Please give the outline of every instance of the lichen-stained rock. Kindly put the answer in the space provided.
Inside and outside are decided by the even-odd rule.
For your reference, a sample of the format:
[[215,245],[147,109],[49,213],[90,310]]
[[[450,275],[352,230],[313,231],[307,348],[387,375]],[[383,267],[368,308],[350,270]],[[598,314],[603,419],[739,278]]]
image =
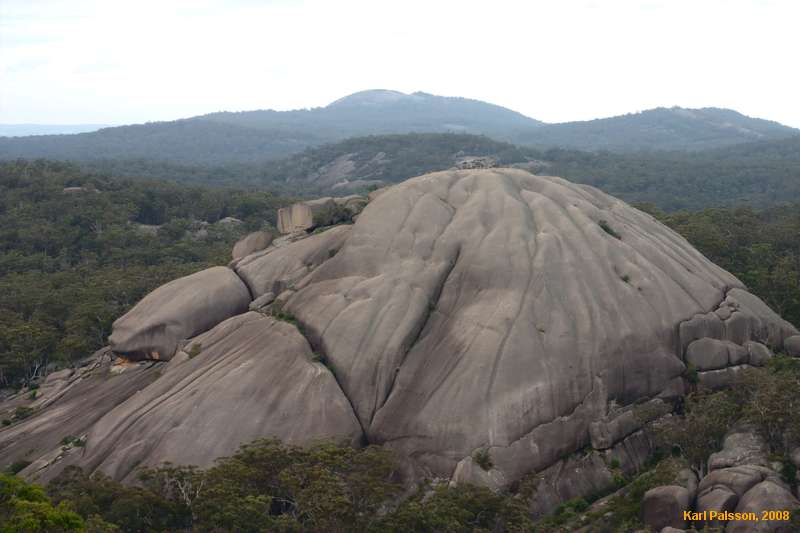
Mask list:
[[274,237],[272,233],[265,231],[257,231],[247,235],[238,241],[237,241],[232,250],[232,256],[233,260],[240,259],[255,252],[265,249],[270,245]]
[[315,268],[328,260],[336,254],[347,238],[352,228],[352,225],[340,225],[282,246],[272,247],[250,255],[237,263],[234,267],[235,271],[248,286],[254,298],[258,298],[263,295],[270,292],[277,295],[301,280]]
[[348,401],[339,388],[332,373],[319,362],[314,362],[310,347],[294,325],[251,312],[224,321],[212,330],[191,340],[190,344],[198,346],[194,356],[168,369],[160,379],[99,420],[88,434],[85,451],[78,464],[91,471],[100,470],[117,479],[133,481],[135,467],[142,465],[156,465],[164,461],[207,467],[217,458],[233,454],[240,445],[261,437],[276,437],[288,443],[301,444],[317,438],[330,437],[347,443],[358,444],[363,434]]
[[245,284],[231,269],[224,267],[214,267],[172,281],[151,292],[127,313],[115,321],[108,340],[113,352],[137,359],[169,360],[182,341],[206,331],[229,317],[245,312],[252,298]]
[[588,423],[603,416],[609,399],[626,404],[643,397],[656,395],[686,368],[676,352],[676,325],[696,314],[713,311],[731,288],[743,286],[736,278],[709,262],[682,238],[649,216],[593,188],[510,169],[436,172],[392,187],[365,207],[340,253],[314,271],[284,307],[302,322],[313,343],[325,353],[372,442],[384,443],[416,458],[437,473],[450,475],[458,462],[480,447],[490,448],[495,464],[510,482],[525,472],[541,469],[589,443]]

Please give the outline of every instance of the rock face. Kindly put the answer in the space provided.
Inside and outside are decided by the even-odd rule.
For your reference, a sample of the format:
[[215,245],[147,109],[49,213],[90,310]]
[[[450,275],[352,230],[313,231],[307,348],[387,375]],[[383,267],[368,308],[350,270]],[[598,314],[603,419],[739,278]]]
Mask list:
[[321,226],[327,226],[348,221],[354,216],[359,214],[367,202],[366,198],[356,195],[339,198],[325,198],[297,203],[287,208],[278,209],[278,228],[281,233],[286,234],[307,230]]
[[247,310],[251,297],[247,287],[233,271],[225,267],[214,267],[168,283],[149,294],[130,311],[114,322],[112,335],[108,339],[113,352],[135,359],[167,360],[171,358],[182,341],[205,331],[224,320]]
[[[226,267],[217,267],[170,283],[152,293],[116,323],[110,341],[113,351],[133,357],[162,360],[162,376],[102,416],[88,431],[85,450],[64,460],[129,481],[136,466],[168,461],[203,466],[250,440],[267,435],[298,443],[320,436],[386,445],[405,458],[410,474],[477,481],[501,489],[528,473],[541,473],[549,489],[540,502],[576,496],[614,481],[603,460],[627,472],[638,469],[651,449],[643,424],[665,413],[664,403],[681,396],[688,357],[710,372],[755,363],[798,331],[748,292],[736,278],[708,261],[682,238],[649,216],[591,187],[511,169],[452,170],[421,176],[385,190],[358,213],[366,199],[324,200],[283,211],[278,225],[287,235]],[[487,453],[493,466],[483,471],[472,459],[478,450]],[[309,234],[307,230],[356,217],[358,221]],[[59,469],[58,463],[38,472],[44,477]],[[579,470],[587,473],[584,481],[568,475]],[[574,454],[592,448],[582,461]],[[287,319],[283,323],[260,313]]]
[[270,232],[262,231],[258,231],[249,234],[238,241],[234,246],[232,250],[232,258],[235,260],[245,257],[253,253],[267,248],[271,243],[274,237]]

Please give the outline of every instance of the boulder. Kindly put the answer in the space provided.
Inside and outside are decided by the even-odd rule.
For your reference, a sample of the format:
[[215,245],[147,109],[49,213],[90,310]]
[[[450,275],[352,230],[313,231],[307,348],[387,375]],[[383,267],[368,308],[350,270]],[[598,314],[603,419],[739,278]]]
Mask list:
[[240,259],[260,250],[267,248],[271,243],[274,237],[274,235],[270,232],[262,231],[258,231],[249,234],[238,241],[237,241],[232,250],[232,256],[233,260]]
[[683,516],[684,511],[689,510],[690,499],[688,490],[683,487],[670,485],[657,487],[649,490],[645,493],[642,503],[642,521],[656,532],[666,527],[671,527],[682,529],[686,527],[686,521]]
[[739,502],[735,510],[736,513],[753,513],[759,520],[746,519],[742,520],[733,520],[727,523],[726,533],[740,533],[757,531],[786,532],[795,531],[789,521],[779,520],[760,520],[764,511],[787,511],[792,512],[800,506],[800,502],[792,494],[785,485],[773,479],[769,479],[758,484],[745,493]]
[[697,373],[698,383],[703,387],[714,390],[729,387],[736,382],[738,375],[743,371],[751,367],[748,365],[739,365],[724,368],[717,370],[713,370]]
[[271,247],[261,252],[252,254],[237,262],[234,267],[236,272],[246,284],[254,297],[258,298],[267,293],[279,294],[285,290],[292,287],[316,268],[334,256],[344,244],[353,226],[341,225],[279,247]]
[[[134,466],[167,461],[204,466],[250,439],[272,435],[297,444],[320,436],[384,445],[422,476],[449,478],[461,464],[460,474],[504,490],[529,473],[542,472],[588,448],[594,439],[622,440],[594,454],[619,461],[622,471],[635,472],[653,449],[638,409],[651,398],[680,396],[686,348],[695,340],[707,337],[741,344],[751,340],[772,347],[798,332],[748,292],[738,279],[711,263],[681,237],[651,217],[591,187],[509,168],[435,172],[392,186],[364,207],[355,223],[308,234],[307,229],[332,222],[315,217],[333,204],[335,214],[353,220],[347,204],[329,198],[283,216],[287,234],[236,262],[234,271],[219,266],[158,288],[115,324],[111,347],[131,357],[168,358],[181,346],[158,379],[91,424],[85,452],[64,459],[130,482]],[[484,448],[493,462],[488,477],[475,470],[472,455]],[[562,496],[583,486],[581,480],[560,474],[554,486]],[[246,311],[253,298],[292,324]],[[122,383],[135,373],[125,370],[109,382]],[[0,429],[0,447],[13,445]]]
[[259,438],[274,437],[291,444],[301,444],[313,439],[328,438],[355,445],[361,443],[362,431],[346,397],[342,393],[333,375],[315,356],[307,342],[295,326],[255,313],[249,312],[224,321],[213,329],[190,340],[196,347],[194,356],[167,370],[159,380],[143,389],[126,403],[109,412],[94,425],[87,435],[85,451],[78,463],[91,472],[101,471],[119,480],[134,481],[136,467],[156,465],[166,461],[203,467],[210,466],[216,458],[233,454],[239,446]]
[[577,454],[569,457],[549,467],[534,477],[535,489],[532,495],[528,499],[528,508],[532,515],[539,516],[550,513],[559,505],[572,499],[610,492],[615,486],[615,481],[613,473],[599,453],[594,452],[585,455]]
[[748,353],[748,361],[751,366],[764,366],[773,356],[772,351],[765,345],[758,342],[750,341],[746,341],[744,347]]
[[777,474],[770,469],[762,466],[754,465],[741,465],[712,471],[701,480],[698,489],[699,497],[702,498],[707,494],[721,488],[729,491],[735,494],[737,499],[744,495],[749,489],[768,478],[778,478]]
[[688,346],[686,352],[686,362],[698,370],[714,370],[740,364],[746,362],[748,353],[745,348],[730,342],[711,338],[703,338],[691,342]]
[[213,267],[170,282],[153,291],[113,324],[109,344],[114,352],[135,359],[167,360],[171,358],[182,341],[205,331],[231,316],[245,312],[251,300],[247,287],[233,271],[225,267]]
[[296,203],[289,207],[278,209],[277,227],[281,234],[288,234],[300,231],[309,230],[317,227],[333,225],[348,220],[354,214],[341,203],[337,203],[332,197],[324,198]]
[[[699,496],[697,500],[696,511],[704,513],[704,516],[711,516],[708,514],[711,510],[719,513],[729,511],[734,511],[739,500],[737,494],[724,486],[722,487],[716,487],[709,491]],[[722,520],[715,519],[705,521],[705,525],[709,527],[719,527],[725,524]]]
[[785,339],[783,348],[787,354],[793,357],[800,357],[800,335],[794,335]]
[[747,426],[742,426],[732,429],[725,437],[723,443],[723,449],[719,452],[711,454],[708,461],[708,468],[709,472],[720,469],[746,465],[767,466],[768,449],[765,441],[754,428]]

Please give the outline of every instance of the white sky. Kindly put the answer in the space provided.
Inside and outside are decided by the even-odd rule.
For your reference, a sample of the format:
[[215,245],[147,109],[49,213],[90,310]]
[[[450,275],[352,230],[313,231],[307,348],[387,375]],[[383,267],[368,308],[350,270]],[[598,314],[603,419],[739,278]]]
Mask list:
[[367,0],[0,0],[0,123],[125,123],[175,119],[219,110],[286,109],[321,106],[357,90],[380,88],[476,98],[505,106],[538,119],[553,122],[597,118],[661,106],[722,107],[800,127],[800,1],[794,0],[413,0],[395,1]]

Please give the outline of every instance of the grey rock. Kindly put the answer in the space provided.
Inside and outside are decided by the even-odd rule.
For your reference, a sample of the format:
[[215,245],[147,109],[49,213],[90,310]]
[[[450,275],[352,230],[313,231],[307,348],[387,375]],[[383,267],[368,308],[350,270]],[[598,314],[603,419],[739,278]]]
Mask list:
[[90,472],[102,471],[116,479],[133,481],[137,466],[152,466],[166,461],[208,467],[216,458],[231,455],[241,445],[262,437],[276,437],[287,443],[300,444],[319,438],[333,438],[348,444],[359,444],[362,432],[348,401],[339,388],[333,375],[325,366],[312,360],[313,355],[307,342],[294,326],[256,313],[245,313],[223,322],[210,331],[190,341],[201,347],[199,354],[168,370],[163,376],[99,420],[88,433],[85,451],[77,463]]
[[657,487],[649,490],[645,493],[642,503],[642,519],[645,524],[654,530],[659,531],[665,527],[671,527],[682,529],[687,525],[683,517],[683,512],[689,509],[690,498],[688,490],[683,487],[670,485]]
[[710,473],[718,469],[746,465],[767,466],[768,449],[765,441],[754,428],[747,426],[742,426],[732,429],[725,437],[723,443],[723,449],[719,452],[711,454],[708,461],[708,469]]
[[[708,513],[711,511],[721,512],[728,511],[734,511],[739,500],[739,496],[725,486],[714,487],[714,488],[698,497],[696,509],[699,512]],[[705,521],[704,525],[708,527],[721,527],[725,522],[715,519]],[[711,516],[707,514],[704,516]]]
[[251,300],[249,291],[240,278],[231,270],[225,267],[214,267],[171,281],[150,293],[128,312],[114,322],[108,341],[114,352],[135,359],[169,360],[182,341],[206,331],[229,317],[246,311]]
[[238,241],[234,246],[232,250],[232,256],[233,260],[240,259],[260,250],[267,248],[271,243],[274,237],[274,236],[271,232],[263,231],[258,231],[249,234]]
[[794,335],[789,337],[784,340],[784,349],[787,354],[793,357],[800,357],[800,335]]
[[[755,513],[756,517],[761,518],[762,511],[793,511],[800,507],[800,503],[786,487],[772,480],[765,480],[752,488],[741,498],[734,512],[741,513]],[[793,531],[791,524],[786,521],[777,521],[767,520],[763,521],[743,520],[733,520],[728,523],[725,532],[730,533],[735,533],[756,531],[760,532],[764,531],[785,532]]]
[[288,234],[299,231],[312,229],[316,227],[334,225],[349,220],[353,213],[341,203],[337,203],[332,197],[318,199],[296,203],[289,207],[278,209],[277,229],[283,234]]
[[[658,394],[685,370],[675,353],[675,327],[687,316],[712,311],[725,297],[727,288],[741,286],[740,282],[705,259],[676,234],[650,217],[592,188],[511,169],[438,172],[395,185],[367,205],[338,254],[311,273],[285,307],[301,321],[312,342],[324,352],[371,439],[418,458],[437,475],[450,475],[459,461],[484,444],[490,445],[497,466],[511,483],[524,472],[541,470],[589,443],[589,424],[603,416],[609,396],[627,401]],[[600,220],[613,229],[621,240],[603,230]]]
[[758,342],[748,341],[744,343],[744,347],[748,352],[748,361],[751,366],[764,366],[773,356],[772,351],[766,346]]
[[[0,469],[4,470],[14,462],[25,460],[34,462],[41,457],[61,448],[61,440],[67,436],[79,436],[85,434],[93,424],[114,408],[157,379],[160,364],[146,363],[127,363],[124,378],[115,378],[112,369],[117,361],[106,348],[98,352],[83,362],[84,364],[65,378],[45,386],[37,398],[34,415],[22,421],[0,429]],[[27,473],[28,477],[37,478],[38,469],[33,469]]]
[[713,370],[702,372],[698,372],[698,383],[702,386],[709,389],[715,390],[729,387],[735,383],[739,374],[750,367],[749,365],[738,365],[717,370]]
[[686,351],[686,359],[687,363],[692,365],[698,370],[712,370],[721,369],[730,366],[738,365],[747,361],[748,351],[743,347],[735,344],[729,341],[724,341],[711,338],[704,338],[693,341],[689,344]]
[[275,296],[272,292],[268,292],[257,298],[250,303],[249,308],[250,311],[259,311],[265,308],[275,300]]
[[608,492],[616,486],[613,474],[599,453],[591,453],[587,455],[573,455],[547,468],[536,475],[534,480],[536,489],[527,502],[529,510],[533,516],[540,516],[550,513],[559,505],[570,500]]
[[777,474],[770,469],[762,466],[754,465],[741,465],[732,467],[715,470],[711,472],[702,479],[698,487],[698,491],[701,498],[705,495],[719,488],[723,488],[732,492],[737,496],[737,499],[745,494],[749,489],[768,478],[778,478]]
[[344,243],[350,233],[352,225],[341,225],[278,247],[272,247],[245,257],[234,266],[235,271],[247,285],[255,299],[267,293],[279,294],[299,282],[317,267],[335,255]]
[[[113,349],[135,356],[164,358],[183,346],[156,381],[102,416],[87,432],[87,448],[80,458],[65,457],[59,464],[80,460],[81,465],[129,482],[135,464],[150,465],[163,461],[204,466],[252,438],[272,435],[294,443],[329,435],[358,445],[362,438],[397,452],[414,472],[438,478],[463,477],[504,489],[530,472],[543,472],[592,444],[592,423],[602,421],[598,439],[622,440],[595,454],[619,459],[622,471],[635,472],[645,461],[653,446],[635,410],[644,399],[679,395],[686,346],[703,336],[740,343],[752,340],[771,347],[798,332],[743,289],[742,283],[695,251],[684,239],[649,216],[593,188],[509,168],[431,173],[391,187],[363,208],[356,223],[308,234],[289,212],[284,217],[290,233],[274,240],[269,247],[235,261],[235,272],[221,267],[170,283],[148,296],[114,326]],[[246,310],[252,299],[269,293],[279,295],[269,306],[276,316],[293,315],[302,329]],[[485,446],[494,464],[487,477],[474,469],[472,453]],[[561,474],[556,485],[561,496],[577,490],[583,482]],[[335,216],[352,217],[347,205],[322,199],[320,213],[332,202]],[[112,380],[126,381],[138,371],[117,364],[122,372]],[[609,403],[634,413],[614,422],[620,411],[609,414]],[[312,228],[324,223],[310,207]],[[316,362],[311,346],[333,371]],[[728,307],[731,316],[723,320],[716,311]],[[0,429],[0,447],[10,443]]]

